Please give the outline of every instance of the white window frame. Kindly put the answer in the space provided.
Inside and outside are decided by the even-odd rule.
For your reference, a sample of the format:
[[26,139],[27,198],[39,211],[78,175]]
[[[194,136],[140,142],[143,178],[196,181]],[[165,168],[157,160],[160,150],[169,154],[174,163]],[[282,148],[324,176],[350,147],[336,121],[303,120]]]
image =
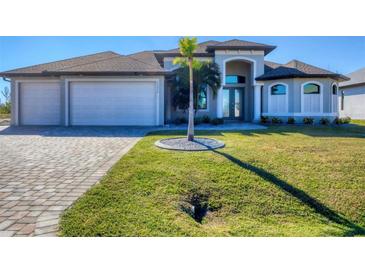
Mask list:
[[[334,113],[339,113],[339,104],[338,99],[339,87],[337,82],[333,82],[331,86],[331,112]],[[333,109],[334,101],[337,101],[337,109],[334,111]],[[333,94],[333,87],[336,86],[336,90],[337,90],[335,97]]]
[[[277,114],[288,113],[289,111],[289,91],[289,85],[283,82],[274,82],[268,86],[268,112],[273,114]],[[271,92],[271,88],[276,85],[283,85],[286,87],[285,102],[286,107],[286,111],[280,112],[272,112],[271,107],[271,96],[281,96],[279,95],[272,95]]]
[[317,115],[322,115],[323,113],[323,101],[324,87],[322,83],[317,81],[308,81],[301,84],[301,113],[304,113],[304,95],[305,97],[304,90],[304,86],[308,84],[315,84],[319,86],[320,88],[320,95],[319,93],[320,101],[320,112],[308,112],[308,114],[312,115],[319,114]]

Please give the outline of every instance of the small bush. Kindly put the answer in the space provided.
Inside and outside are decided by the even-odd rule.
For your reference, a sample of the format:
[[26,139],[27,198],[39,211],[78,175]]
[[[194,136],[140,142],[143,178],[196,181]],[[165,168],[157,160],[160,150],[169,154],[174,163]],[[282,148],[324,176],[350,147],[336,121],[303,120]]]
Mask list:
[[174,124],[178,125],[182,124],[186,124],[187,123],[187,119],[184,117],[180,117],[178,118],[177,118],[174,120]]
[[293,117],[289,117],[287,121],[287,124],[295,124],[295,119]]
[[209,116],[205,115],[202,117],[202,122],[205,123],[210,123],[211,120]]
[[314,122],[314,118],[310,117],[304,117],[303,119],[303,123],[308,125],[312,125]]
[[211,124],[216,125],[224,124],[224,120],[221,118],[215,118],[211,120]]
[[343,123],[346,124],[352,123],[351,122],[351,118],[347,116],[347,117],[341,119],[343,119]]
[[197,125],[201,124],[203,121],[201,117],[195,117],[194,120],[194,124]]
[[269,117],[267,116],[261,116],[261,118],[260,122],[264,124],[269,122]]
[[281,119],[277,117],[273,117],[271,120],[272,124],[281,124],[282,122],[282,120]]
[[7,102],[1,105],[0,106],[0,114],[10,114],[11,110],[11,103],[9,102]]
[[346,117],[342,118],[336,117],[334,121],[334,123],[338,125],[345,124],[349,124],[351,122],[351,118],[350,117]]
[[328,118],[321,118],[320,120],[320,124],[323,125],[328,125],[330,122]]

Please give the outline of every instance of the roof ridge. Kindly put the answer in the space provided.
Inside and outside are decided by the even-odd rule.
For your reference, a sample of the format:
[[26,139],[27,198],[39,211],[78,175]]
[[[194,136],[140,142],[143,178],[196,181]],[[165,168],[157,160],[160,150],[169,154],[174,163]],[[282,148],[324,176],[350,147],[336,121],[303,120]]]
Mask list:
[[[138,59],[134,57],[129,56],[125,56],[125,57],[139,62],[147,65],[151,67],[156,68],[156,66],[154,65],[149,64],[151,63],[147,63]],[[159,68],[162,68],[160,65]]]
[[73,59],[77,59],[81,58],[88,57],[104,53],[111,53],[116,54],[120,56],[124,56],[117,53],[116,53],[112,51],[101,51],[103,52],[98,52],[96,53],[79,56],[75,57],[67,58],[55,61],[48,62],[40,64],[27,66],[19,68],[17,68],[6,71],[4,72],[10,72],[16,70],[22,69],[26,69],[35,67],[40,66],[47,65],[60,62],[68,61]]

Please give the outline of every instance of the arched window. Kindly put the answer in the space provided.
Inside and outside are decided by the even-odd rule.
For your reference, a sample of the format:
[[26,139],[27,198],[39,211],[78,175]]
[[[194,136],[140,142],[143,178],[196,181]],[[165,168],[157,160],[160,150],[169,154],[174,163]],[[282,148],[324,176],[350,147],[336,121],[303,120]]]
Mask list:
[[332,87],[332,95],[337,95],[337,86],[334,84]]
[[271,87],[271,95],[285,95],[287,91],[287,89],[285,85],[281,84],[277,84]]
[[320,86],[317,84],[311,83],[307,83],[309,84],[304,85],[304,94],[320,94]]

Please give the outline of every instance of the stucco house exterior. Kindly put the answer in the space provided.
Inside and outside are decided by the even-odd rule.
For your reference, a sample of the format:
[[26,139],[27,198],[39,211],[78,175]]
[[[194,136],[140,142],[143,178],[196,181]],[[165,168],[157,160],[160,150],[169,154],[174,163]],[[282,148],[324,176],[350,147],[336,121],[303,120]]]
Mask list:
[[[105,52],[12,70],[0,73],[0,75],[11,81],[12,99],[13,106],[11,121],[11,125],[59,125],[66,126],[89,125],[137,125],[150,126],[166,124],[179,117],[187,115],[186,111],[175,109],[172,104],[172,95],[168,77],[173,76],[177,66],[173,64],[173,59],[180,55],[178,49],[161,51],[146,51],[124,56],[114,52]],[[266,56],[276,48],[275,46],[234,39],[222,42],[216,41],[209,41],[199,44],[195,55],[198,59],[217,63],[221,72],[222,86],[215,96],[207,89],[199,91],[197,116],[204,116],[249,122],[258,122],[261,116],[279,117],[283,119],[294,117],[300,121],[305,117],[319,118],[324,117],[331,119],[339,116],[338,91],[339,82],[349,80],[343,75],[329,71],[295,60],[282,64],[265,61]]]
[[339,104],[340,106],[340,116],[343,117],[349,116],[353,119],[365,119],[365,68],[363,68],[346,75],[351,80],[342,82],[339,84],[340,90]]

